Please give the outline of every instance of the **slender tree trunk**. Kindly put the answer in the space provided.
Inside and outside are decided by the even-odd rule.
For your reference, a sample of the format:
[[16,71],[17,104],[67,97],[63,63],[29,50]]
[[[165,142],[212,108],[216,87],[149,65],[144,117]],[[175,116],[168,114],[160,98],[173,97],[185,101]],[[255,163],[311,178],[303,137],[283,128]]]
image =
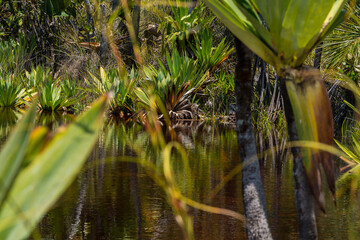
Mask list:
[[315,51],[314,64],[314,68],[320,69],[320,66],[322,54],[322,47],[321,45],[323,44],[319,44],[316,49]]
[[106,59],[108,50],[108,46],[106,34],[107,29],[106,31],[107,26],[106,25],[105,6],[104,4],[100,4],[100,24],[101,30],[100,49],[100,61],[104,64],[106,63]]
[[[317,239],[317,233],[315,213],[315,202],[308,183],[304,166],[302,161],[301,152],[300,148],[296,147],[291,149],[293,156],[293,174],[295,185],[295,195],[296,207],[298,214],[298,222],[299,240],[308,240]],[[286,88],[286,83],[284,78],[280,77],[280,81],[281,91],[283,97],[284,105],[284,110],[287,123],[288,127],[288,133],[290,141],[297,141],[298,137],[294,115]]]
[[259,162],[257,158],[257,153],[250,106],[252,95],[251,72],[251,58],[252,54],[250,50],[237,39],[235,39],[235,43],[237,55],[237,61],[235,81],[236,107],[236,126],[239,151],[243,166],[242,171],[242,180],[243,198],[246,220],[246,231],[248,239],[272,239],[270,230],[267,218],[266,203],[265,195],[263,185],[260,174]]
[[119,0],[112,0],[112,9],[113,11],[117,8],[119,4]]
[[192,14],[191,13],[194,9],[197,3],[197,0],[191,0],[190,4],[191,4],[188,11],[188,14]]
[[140,21],[141,4],[141,0],[135,0],[135,2],[132,14],[132,20],[135,33],[136,40],[139,46],[141,45],[141,42],[139,37]]
[[96,31],[93,18],[93,10],[89,0],[84,0],[85,7],[87,15],[87,21],[90,26],[91,24],[92,30],[93,31],[91,37],[90,36],[88,40],[90,43],[90,38],[96,35]]

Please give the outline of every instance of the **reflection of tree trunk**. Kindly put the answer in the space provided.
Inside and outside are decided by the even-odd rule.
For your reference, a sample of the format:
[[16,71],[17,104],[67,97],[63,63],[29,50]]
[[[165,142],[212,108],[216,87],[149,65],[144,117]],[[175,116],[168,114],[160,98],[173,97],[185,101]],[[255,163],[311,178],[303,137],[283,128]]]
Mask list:
[[81,217],[86,198],[87,188],[89,180],[90,172],[88,171],[86,171],[83,176],[80,180],[81,185],[80,187],[79,194],[76,206],[75,213],[74,221],[71,225],[71,227],[69,237],[68,239],[73,239],[76,234],[77,234],[79,230],[79,226],[81,223]]
[[100,136],[99,139],[99,152],[97,166],[97,185],[96,183],[97,189],[97,195],[98,193],[101,197],[103,195],[104,189],[103,187],[104,183],[104,178],[106,159],[105,144],[105,140],[103,140]]
[[237,61],[235,81],[236,109],[236,126],[239,151],[243,166],[242,171],[242,178],[243,198],[246,220],[246,230],[248,239],[272,239],[267,217],[265,195],[263,186],[260,175],[259,163],[257,157],[257,152],[253,127],[250,107],[252,95],[251,72],[251,51],[237,39],[235,39],[235,43],[237,55]]
[[[275,181],[275,188],[273,197],[274,197],[273,213],[274,223],[273,225],[274,239],[280,239],[278,238],[279,226],[279,215],[280,203],[281,195],[282,175],[282,165],[280,161],[282,159],[276,159],[279,161],[275,161],[275,177],[274,175]],[[278,154],[276,154],[276,158],[278,158]]]
[[[295,147],[291,149],[293,156],[293,173],[295,185],[295,192],[296,206],[298,214],[298,223],[299,239],[308,240],[313,239],[317,239],[317,234],[315,212],[315,204],[314,199],[311,193],[306,176],[305,169],[303,165],[302,160],[300,148],[295,148]],[[295,120],[294,116],[285,84],[285,79],[280,77],[281,92],[283,97],[284,105],[284,110],[287,123],[288,127],[288,132],[290,141],[297,141],[298,138]]]
[[136,163],[128,163],[130,164],[131,178],[131,194],[132,192],[135,207],[136,217],[137,235],[137,239],[141,239],[141,235],[142,225],[141,226],[142,221],[141,208],[141,204],[139,195],[138,182],[138,168]]

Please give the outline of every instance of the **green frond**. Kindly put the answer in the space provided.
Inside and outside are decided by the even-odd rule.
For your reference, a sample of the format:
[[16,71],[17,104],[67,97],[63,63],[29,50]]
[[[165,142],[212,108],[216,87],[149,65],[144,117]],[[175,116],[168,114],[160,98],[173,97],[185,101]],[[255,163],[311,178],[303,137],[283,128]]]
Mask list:
[[[293,67],[297,67],[301,65],[314,46],[324,38],[326,33],[336,25],[344,17],[343,7],[346,2],[345,0],[320,0],[316,1],[310,0],[254,0],[250,1],[246,0],[205,0],[208,6],[241,41],[260,57],[275,67],[278,71],[282,68]],[[262,23],[260,16],[264,19]]]

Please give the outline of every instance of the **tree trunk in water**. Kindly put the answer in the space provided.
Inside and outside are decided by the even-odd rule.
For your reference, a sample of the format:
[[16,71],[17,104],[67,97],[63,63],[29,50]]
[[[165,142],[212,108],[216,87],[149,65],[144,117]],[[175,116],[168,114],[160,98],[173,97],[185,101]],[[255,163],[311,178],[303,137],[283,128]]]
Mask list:
[[[294,146],[291,150],[293,155],[293,174],[295,185],[295,195],[296,207],[298,214],[298,223],[299,239],[304,240],[308,240],[317,239],[317,233],[315,213],[315,202],[308,183],[304,166],[302,161],[301,152],[300,148]],[[283,98],[285,115],[288,127],[288,132],[290,141],[297,141],[298,137],[294,115],[286,88],[285,79],[280,76],[280,80],[281,92]]]
[[250,50],[237,39],[235,37],[235,43],[237,55],[237,61],[235,81],[236,107],[236,127],[239,150],[242,161],[242,179],[243,199],[246,221],[246,231],[248,239],[272,239],[267,217],[265,193],[264,192],[263,184],[261,180],[259,164],[257,157],[257,151],[252,121],[251,111],[250,107],[252,95],[251,72],[251,58],[252,54]]

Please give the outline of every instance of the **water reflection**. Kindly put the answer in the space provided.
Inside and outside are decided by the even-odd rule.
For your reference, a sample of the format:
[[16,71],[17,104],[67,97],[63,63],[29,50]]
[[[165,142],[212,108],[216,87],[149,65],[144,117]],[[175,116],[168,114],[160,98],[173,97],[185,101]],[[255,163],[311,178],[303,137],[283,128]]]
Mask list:
[[[182,233],[177,224],[163,189],[156,184],[145,168],[133,161],[137,159],[145,159],[161,167],[161,159],[151,146],[150,141],[141,125],[131,122],[121,123],[109,120],[100,136],[98,141],[80,175],[49,213],[44,217],[39,225],[40,236],[45,239],[182,239]],[[218,193],[211,197],[215,188],[231,170],[240,163],[234,126],[228,125],[215,125],[192,121],[173,123],[171,129],[163,127],[165,139],[179,141],[187,150],[191,172],[187,172],[183,162],[176,154],[172,162],[172,167],[182,193],[197,201],[213,206],[230,209],[242,213],[242,195],[240,174],[231,179]],[[277,146],[276,150],[268,155],[262,155],[263,177],[270,223],[274,239],[297,239],[297,219],[294,196],[294,185],[292,177],[292,161],[284,149]],[[317,219],[318,223],[319,239],[356,239],[360,232],[359,221],[360,216],[358,204],[351,204],[345,194],[338,201],[338,210],[333,206],[330,192],[326,195],[327,203],[327,217],[319,212]],[[226,216],[213,214],[190,208],[189,211],[194,221],[194,230],[196,239],[245,239],[245,230],[242,222]],[[54,129],[63,124],[67,124],[73,118],[56,115],[41,115],[38,120],[38,124],[46,125]],[[16,123],[19,113],[6,113],[12,116],[7,125],[1,123],[0,127],[10,125]],[[283,144],[283,140],[279,139],[278,143]]]
[[41,111],[37,119],[37,125],[47,126],[50,129],[54,131],[60,126],[62,125],[72,123],[70,122],[74,121],[74,116],[70,114],[63,113],[54,111],[54,112]]
[[[143,149],[141,157],[151,158],[158,155],[152,148],[142,126],[132,123],[118,125],[112,124],[107,125],[91,155],[82,173],[55,207],[42,221],[40,229],[43,238],[97,239],[182,239],[181,231],[175,221],[171,207],[167,202],[165,193],[147,174],[146,170],[135,163],[120,161],[127,157],[139,157],[132,147],[133,143]],[[213,199],[208,199],[212,189],[221,181],[222,177],[238,163],[236,151],[236,139],[233,131],[224,126],[213,128],[201,123],[192,123],[194,128],[179,124],[173,125],[177,138],[189,151],[191,174],[191,179],[187,179],[190,175],[184,171],[183,163],[177,157],[173,161],[173,169],[176,175],[180,188],[195,200],[219,207],[228,208],[237,211],[241,211],[241,195],[239,177],[235,178],[226,185]],[[224,216],[207,213],[193,209],[189,209],[194,218],[195,232],[196,238],[201,239],[207,237],[211,239],[225,239],[244,238],[243,224],[236,220]],[[62,221],[63,229],[58,229],[53,220]],[[165,135],[169,136],[169,132],[165,129]]]
[[20,110],[15,109],[6,107],[0,107],[0,147],[9,134],[13,126],[15,125],[22,114],[21,114]]

